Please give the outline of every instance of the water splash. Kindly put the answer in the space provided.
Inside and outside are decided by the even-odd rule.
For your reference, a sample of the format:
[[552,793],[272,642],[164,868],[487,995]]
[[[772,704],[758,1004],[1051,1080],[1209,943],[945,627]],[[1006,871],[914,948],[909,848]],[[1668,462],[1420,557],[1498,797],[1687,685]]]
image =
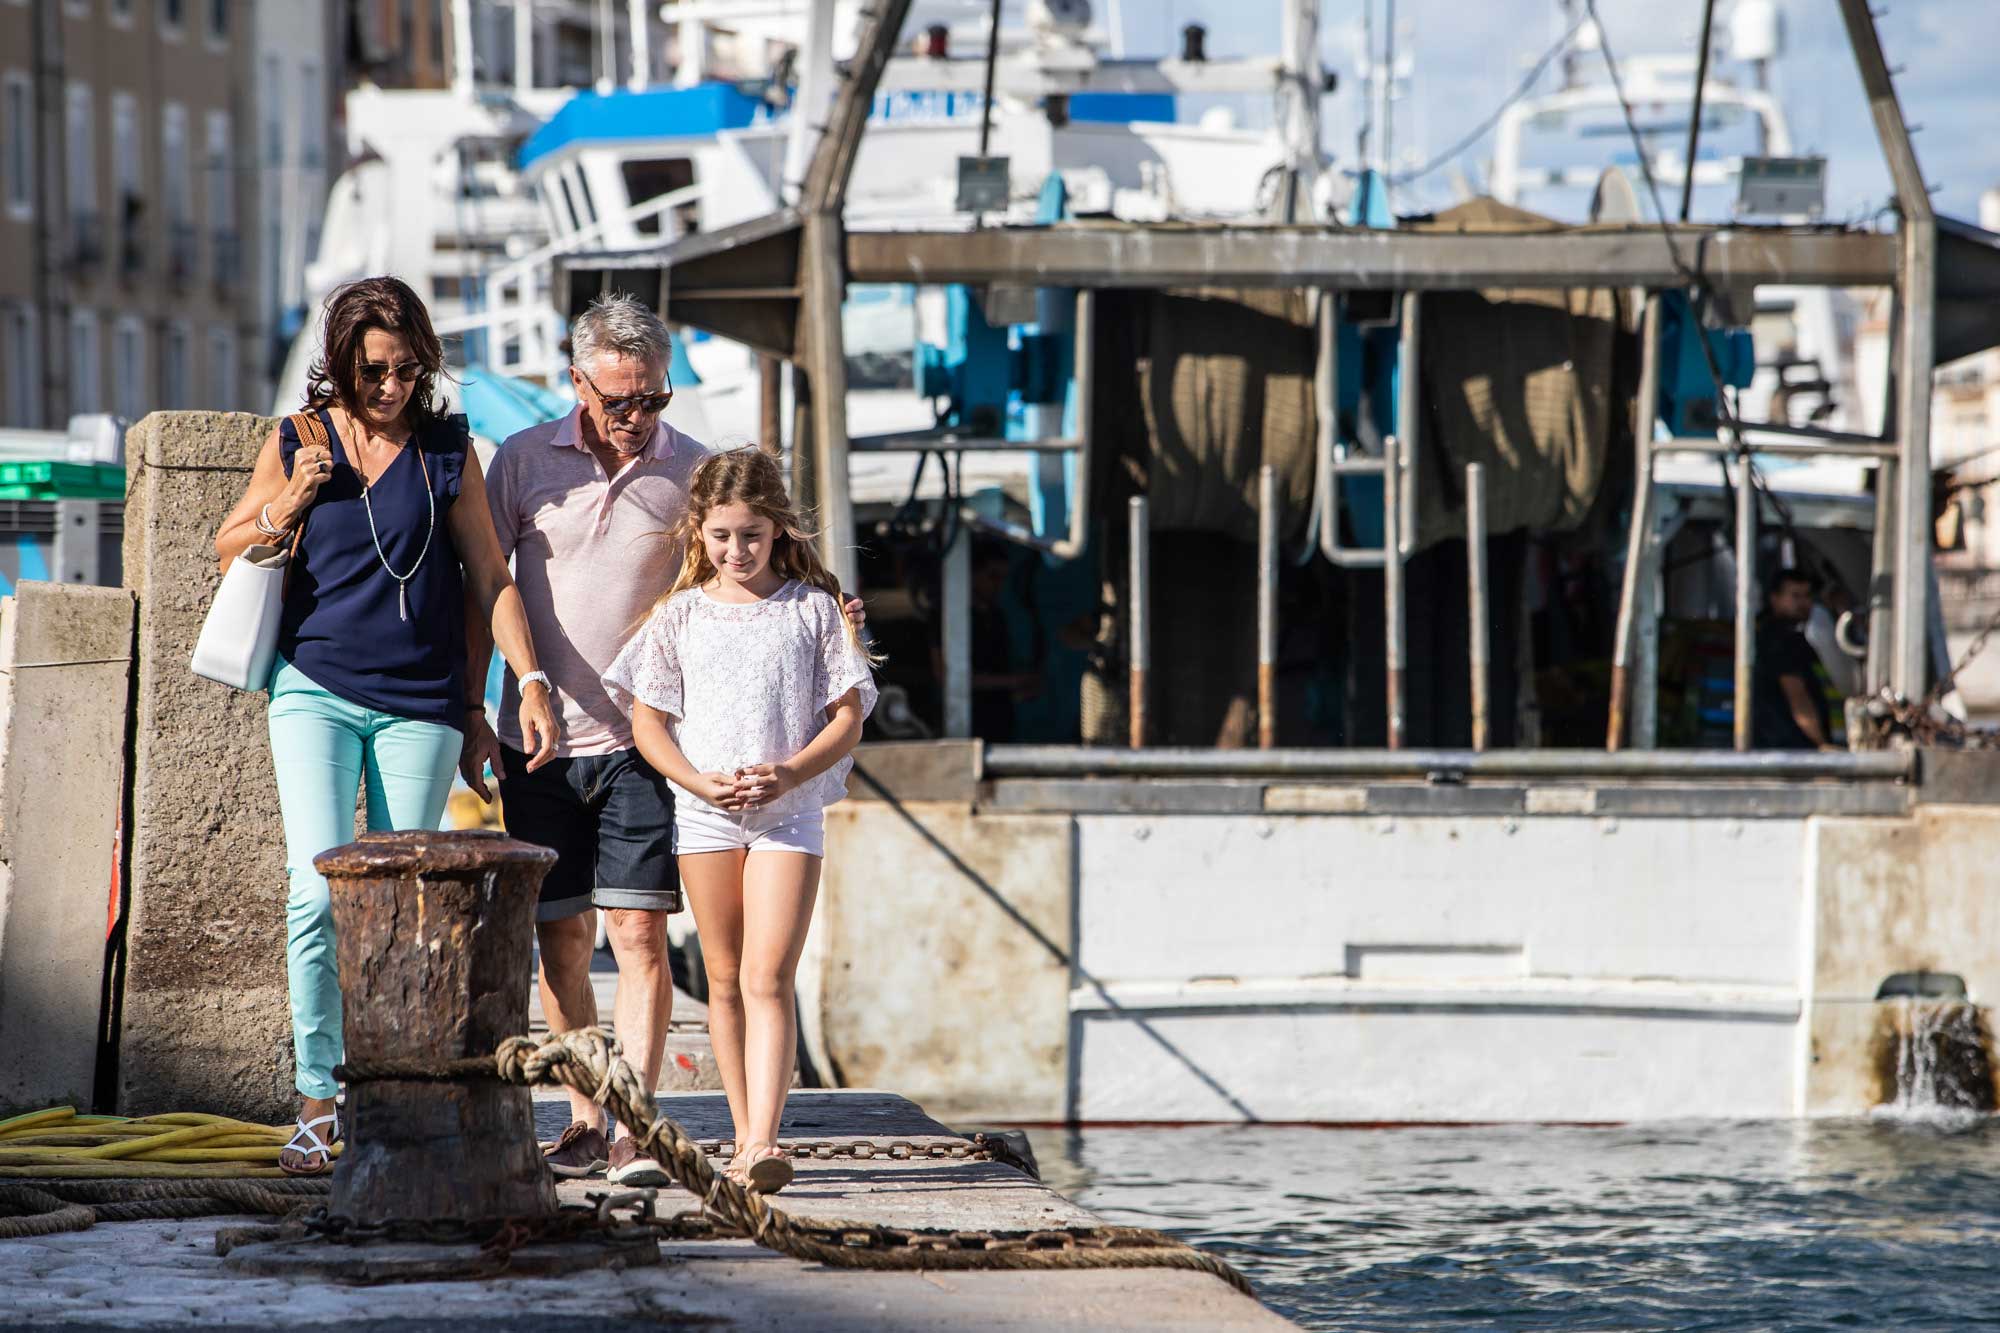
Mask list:
[[1995,1087],[1987,1026],[1982,1009],[1966,1002],[1903,998],[1882,1002],[1888,1029],[1883,1035],[1884,1086],[1895,1089],[1893,1096],[1874,1109],[1874,1117],[1959,1131],[1981,1123],[1995,1109]]

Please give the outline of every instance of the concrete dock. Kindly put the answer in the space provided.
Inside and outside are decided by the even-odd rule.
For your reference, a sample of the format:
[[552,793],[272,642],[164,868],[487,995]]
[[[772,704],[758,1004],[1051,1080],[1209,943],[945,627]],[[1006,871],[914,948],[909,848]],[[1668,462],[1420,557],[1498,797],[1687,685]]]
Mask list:
[[[665,1242],[660,1265],[555,1278],[422,1283],[365,1287],[233,1274],[214,1253],[216,1232],[245,1224],[239,1217],[182,1221],[103,1223],[82,1232],[0,1243],[0,1270],[7,1292],[0,1329],[240,1330],[419,1329],[543,1330],[554,1320],[587,1320],[594,1331],[679,1328],[819,1330],[954,1329],[1261,1330],[1293,1326],[1209,1275],[1170,1270],[896,1273],[836,1271],[775,1255],[747,1241]],[[994,1161],[900,1159],[804,1159],[780,1206],[801,1216],[869,1220],[892,1226],[1006,1230],[1091,1223],[1092,1216],[1027,1175]],[[906,1099],[877,1091],[795,1091],[787,1107],[782,1137],[838,1146],[845,1140],[960,1138]],[[719,1093],[663,1094],[660,1107],[702,1141],[729,1137],[728,1114]],[[537,1131],[551,1138],[568,1119],[561,1096],[537,1090]],[[561,1185],[565,1203],[609,1188],[601,1178]],[[663,1215],[693,1204],[669,1188],[659,1199]]]

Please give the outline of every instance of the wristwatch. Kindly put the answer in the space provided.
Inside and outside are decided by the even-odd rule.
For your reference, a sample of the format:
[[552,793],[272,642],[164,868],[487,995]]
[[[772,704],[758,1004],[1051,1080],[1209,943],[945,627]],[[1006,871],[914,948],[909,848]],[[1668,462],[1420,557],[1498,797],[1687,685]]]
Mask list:
[[518,686],[524,690],[528,684],[538,682],[553,693],[552,685],[548,676],[544,671],[536,670],[518,678]]

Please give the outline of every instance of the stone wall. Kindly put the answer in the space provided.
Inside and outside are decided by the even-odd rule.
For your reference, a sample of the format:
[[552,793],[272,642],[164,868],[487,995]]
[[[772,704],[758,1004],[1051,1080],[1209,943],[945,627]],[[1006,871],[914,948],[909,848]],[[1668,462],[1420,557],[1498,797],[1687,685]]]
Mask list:
[[133,626],[133,597],[122,590],[23,581],[14,595],[0,601],[0,1116],[64,1103],[87,1109],[94,1103],[107,928],[116,873],[117,832],[127,731]]
[[155,412],[128,435],[129,497],[125,516],[124,579],[138,595],[135,774],[130,835],[131,904],[118,1085],[118,1109],[138,1115],[166,1110],[214,1111],[266,1122],[288,1122],[295,1108],[285,956],[283,837],[266,731],[264,694],[238,691],[194,676],[187,665],[219,575],[212,541],[222,519],[245,489],[258,448],[275,421],[243,414]]

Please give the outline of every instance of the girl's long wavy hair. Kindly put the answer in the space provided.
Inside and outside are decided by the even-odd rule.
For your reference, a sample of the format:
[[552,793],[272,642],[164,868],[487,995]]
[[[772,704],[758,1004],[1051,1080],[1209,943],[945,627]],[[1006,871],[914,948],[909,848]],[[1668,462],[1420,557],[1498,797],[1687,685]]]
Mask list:
[[851,620],[844,613],[845,598],[837,578],[825,566],[817,553],[812,530],[785,490],[777,460],[756,447],[744,447],[714,454],[698,466],[689,485],[687,515],[680,534],[685,546],[681,569],[669,589],[655,602],[655,610],[685,590],[700,587],[719,575],[708,555],[701,531],[709,514],[718,507],[740,503],[773,523],[775,531],[769,565],[782,577],[796,580],[831,594],[842,611],[841,622],[849,641],[874,665],[883,660],[861,640]]

